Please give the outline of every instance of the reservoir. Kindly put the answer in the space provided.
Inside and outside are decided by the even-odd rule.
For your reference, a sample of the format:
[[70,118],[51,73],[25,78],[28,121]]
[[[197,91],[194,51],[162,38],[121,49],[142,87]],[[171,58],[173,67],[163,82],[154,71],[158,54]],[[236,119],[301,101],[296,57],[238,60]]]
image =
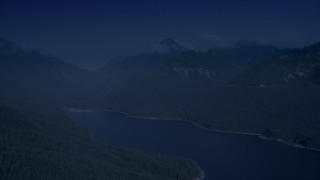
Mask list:
[[153,120],[128,117],[124,114],[101,111],[95,111],[93,112],[70,112],[69,114],[72,120],[90,130],[95,138],[105,143],[121,147],[132,148],[190,158],[194,159],[204,171],[206,180],[225,179],[241,179],[245,180],[256,179],[262,180],[281,179],[300,179],[307,180],[309,179],[320,180],[320,152],[298,148],[273,141],[264,140],[254,136],[235,134],[214,132],[195,126],[191,122],[168,120]]

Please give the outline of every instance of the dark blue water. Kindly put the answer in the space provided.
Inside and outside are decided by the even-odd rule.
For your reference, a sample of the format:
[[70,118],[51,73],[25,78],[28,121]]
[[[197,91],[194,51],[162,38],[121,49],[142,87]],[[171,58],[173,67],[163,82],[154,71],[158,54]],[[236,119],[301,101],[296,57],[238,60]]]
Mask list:
[[89,128],[93,133],[94,137],[106,143],[124,147],[135,148],[186,157],[196,160],[204,171],[208,180],[215,179],[243,179],[247,180],[252,179],[315,179],[320,180],[320,152],[310,151],[271,141],[263,140],[257,137],[252,136],[211,132],[195,126],[190,123],[181,121],[150,120],[135,118],[130,118],[118,113],[104,112],[77,112],[75,113],[70,113],[71,118],[76,122]]

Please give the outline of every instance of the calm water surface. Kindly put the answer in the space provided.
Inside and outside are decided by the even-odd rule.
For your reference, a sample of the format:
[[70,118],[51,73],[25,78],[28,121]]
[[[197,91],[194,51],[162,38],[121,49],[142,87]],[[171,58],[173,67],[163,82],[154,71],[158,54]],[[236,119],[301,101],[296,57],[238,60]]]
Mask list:
[[195,126],[188,122],[179,121],[149,120],[137,118],[129,118],[122,114],[109,112],[73,112],[69,114],[73,120],[77,123],[85,126],[92,131],[94,137],[106,143],[123,147],[135,148],[191,158],[197,161],[206,174],[206,180],[223,179],[242,179],[246,180],[253,179],[311,179],[320,180],[320,152],[316,152],[298,148],[271,141],[263,140],[257,137],[252,136],[211,132]]

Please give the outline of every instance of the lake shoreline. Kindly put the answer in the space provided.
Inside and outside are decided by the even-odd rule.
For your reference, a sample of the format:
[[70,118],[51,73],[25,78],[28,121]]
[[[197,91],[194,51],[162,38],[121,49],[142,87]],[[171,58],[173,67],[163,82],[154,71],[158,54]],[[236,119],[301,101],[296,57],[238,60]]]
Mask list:
[[247,135],[251,136],[255,136],[261,139],[265,140],[278,142],[284,144],[295,147],[296,148],[304,149],[312,151],[320,152],[320,149],[312,148],[305,147],[295,143],[291,143],[284,140],[280,138],[271,138],[267,137],[262,134],[254,133],[249,133],[232,131],[222,130],[218,130],[210,129],[199,124],[195,122],[190,121],[179,118],[162,118],[156,117],[138,116],[130,115],[130,114],[126,112],[116,111],[108,109],[98,109],[100,108],[89,110],[85,109],[81,109],[69,108],[68,111],[75,112],[93,112],[102,111],[116,113],[122,114],[130,118],[135,118],[153,120],[157,120],[176,121],[182,121],[187,122],[192,124],[192,125],[205,130],[208,131],[219,133],[230,134]]
[[[108,112],[117,113],[125,115],[126,117],[133,118],[145,119],[152,120],[159,120],[176,121],[184,121],[186,120],[178,119],[172,119],[156,118],[143,117],[135,116],[130,116],[128,113],[124,112],[108,110],[104,109],[105,110],[99,109],[90,110],[84,109],[79,109],[71,108],[67,110],[70,112],[97,112],[101,111]],[[205,174],[203,170],[199,165],[198,168],[200,172],[200,176],[198,177],[193,178],[192,180],[203,180],[205,178]],[[187,121],[185,122],[189,122],[191,121]]]

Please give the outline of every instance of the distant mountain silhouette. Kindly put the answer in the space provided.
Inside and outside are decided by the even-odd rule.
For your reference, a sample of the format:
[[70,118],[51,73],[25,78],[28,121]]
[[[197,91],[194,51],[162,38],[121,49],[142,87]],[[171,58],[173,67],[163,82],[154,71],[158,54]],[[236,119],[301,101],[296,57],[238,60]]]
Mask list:
[[196,100],[201,96],[204,96],[223,83],[257,64],[274,56],[279,51],[274,47],[260,45],[250,48],[246,46],[225,48],[216,48],[206,51],[208,52],[186,51],[182,52],[167,60],[165,64],[149,73],[141,74],[131,79],[125,86],[114,91],[107,95],[105,101],[108,107],[133,113],[139,113],[151,115],[153,112],[155,116],[179,116],[177,111],[181,110],[181,106],[184,106]]
[[187,49],[179,45],[174,39],[165,39],[159,43],[157,47],[162,49],[159,51],[155,51],[151,50],[150,52],[143,53],[141,54],[123,57],[118,57],[107,62],[104,67],[98,70],[98,73],[105,77],[106,91],[107,91],[121,87],[125,84],[131,79],[138,75],[149,73],[153,72],[164,66],[169,59],[182,52]]
[[32,51],[27,51],[22,49],[18,46],[11,42],[6,40],[0,40],[0,92],[8,98],[14,98],[18,99],[19,96],[26,98],[37,99],[50,99],[52,100],[63,99],[67,100],[66,96],[71,99],[77,96],[81,96],[89,91],[92,92],[96,87],[98,78],[94,73],[78,68],[76,65],[63,62],[56,58]]

